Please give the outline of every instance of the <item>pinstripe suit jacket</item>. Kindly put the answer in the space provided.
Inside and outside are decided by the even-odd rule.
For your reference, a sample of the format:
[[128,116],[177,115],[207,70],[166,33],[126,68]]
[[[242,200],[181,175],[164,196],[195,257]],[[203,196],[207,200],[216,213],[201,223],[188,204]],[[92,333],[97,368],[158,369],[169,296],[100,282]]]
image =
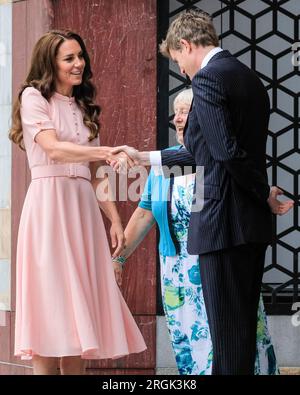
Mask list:
[[[162,150],[162,164],[171,167],[175,165],[186,166],[204,166],[204,205],[201,211],[192,212],[188,238],[188,250],[190,254],[201,254],[252,242],[267,243],[271,242],[271,214],[267,202],[269,191],[266,169],[266,143],[270,109],[268,95],[263,85],[254,72],[240,62],[227,51],[223,51],[216,54],[207,65],[194,76],[192,83],[194,98],[185,130],[184,141],[186,149],[175,152]],[[195,192],[197,195],[197,184]]]

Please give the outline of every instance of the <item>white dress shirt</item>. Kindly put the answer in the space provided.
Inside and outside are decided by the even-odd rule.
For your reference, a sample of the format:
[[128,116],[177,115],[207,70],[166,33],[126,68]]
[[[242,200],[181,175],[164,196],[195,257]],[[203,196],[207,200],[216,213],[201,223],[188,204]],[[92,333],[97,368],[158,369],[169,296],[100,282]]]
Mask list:
[[214,55],[222,51],[223,51],[223,49],[219,47],[215,47],[210,51],[208,52],[202,61],[200,69],[203,69],[208,63]]

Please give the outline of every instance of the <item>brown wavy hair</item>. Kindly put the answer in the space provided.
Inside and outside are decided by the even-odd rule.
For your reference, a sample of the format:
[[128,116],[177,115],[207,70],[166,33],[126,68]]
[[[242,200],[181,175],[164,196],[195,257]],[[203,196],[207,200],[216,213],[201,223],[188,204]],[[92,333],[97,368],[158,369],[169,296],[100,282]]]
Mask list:
[[100,111],[100,106],[94,103],[96,95],[96,89],[94,85],[91,81],[93,75],[91,69],[89,56],[82,38],[77,34],[69,30],[52,30],[40,37],[33,50],[30,68],[25,81],[21,87],[13,107],[12,122],[12,126],[9,132],[9,138],[21,148],[24,150],[24,144],[20,110],[22,93],[28,87],[33,87],[39,90],[44,98],[49,101],[55,91],[56,69],[57,71],[56,59],[59,49],[63,42],[67,40],[76,40],[79,44],[82,50],[85,66],[81,84],[73,87],[73,95],[83,114],[83,118],[84,124],[90,129],[89,142],[98,136],[100,127],[99,119]]

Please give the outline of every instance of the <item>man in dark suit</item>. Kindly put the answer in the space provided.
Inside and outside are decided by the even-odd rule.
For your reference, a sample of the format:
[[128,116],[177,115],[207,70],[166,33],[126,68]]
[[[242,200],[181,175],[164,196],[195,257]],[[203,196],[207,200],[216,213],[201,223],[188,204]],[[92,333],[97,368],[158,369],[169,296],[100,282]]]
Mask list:
[[[277,205],[278,212],[287,210],[287,206],[281,206],[276,199],[278,189],[271,193],[267,180],[265,152],[270,108],[268,94],[256,74],[226,51],[218,47],[218,38],[209,15],[200,11],[189,11],[180,15],[170,26],[166,38],[160,46],[160,51],[177,63],[182,73],[187,75],[191,78],[194,99],[185,131],[184,142],[186,148],[175,153],[167,150],[150,154],[151,164],[160,164],[170,167],[174,165],[186,166],[195,165],[204,167],[204,204],[201,211],[193,210],[191,217],[188,239],[188,253],[200,255],[200,266],[204,296],[213,345],[213,363],[212,374],[254,374],[256,343],[257,311],[261,287],[266,249],[271,240],[271,212],[268,203]],[[125,146],[121,148],[141,164],[148,164],[149,153],[142,153]]]

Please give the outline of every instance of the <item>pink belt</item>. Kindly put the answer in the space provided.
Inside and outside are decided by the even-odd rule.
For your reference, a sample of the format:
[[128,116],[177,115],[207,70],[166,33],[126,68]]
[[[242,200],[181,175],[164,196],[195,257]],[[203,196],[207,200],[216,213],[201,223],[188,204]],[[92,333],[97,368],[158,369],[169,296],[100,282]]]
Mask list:
[[85,166],[77,164],[54,164],[52,165],[47,165],[32,167],[31,172],[32,180],[40,178],[55,177],[66,177],[75,178],[79,177],[84,178],[91,181],[91,174],[89,168]]

